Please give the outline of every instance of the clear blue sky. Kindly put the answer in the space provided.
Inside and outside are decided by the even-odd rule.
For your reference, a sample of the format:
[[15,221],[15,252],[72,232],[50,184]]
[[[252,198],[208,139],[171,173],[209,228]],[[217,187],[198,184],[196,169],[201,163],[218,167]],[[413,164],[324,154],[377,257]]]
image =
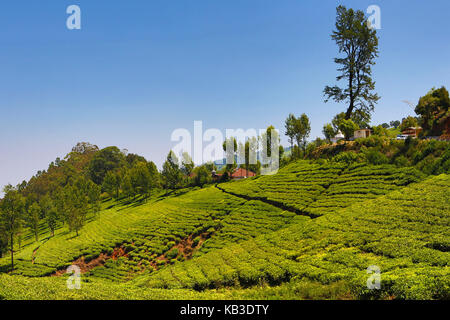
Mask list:
[[[205,128],[263,128],[271,124],[281,129],[285,118],[291,112],[298,115],[305,112],[312,121],[311,139],[321,135],[321,127],[337,113],[345,110],[345,105],[324,104],[322,93],[324,85],[333,84],[337,73],[333,60],[338,50],[329,37],[335,22],[335,7],[340,3],[365,11],[370,4],[378,4],[382,12],[382,28],[380,32],[380,56],[374,69],[377,91],[382,97],[373,116],[373,125],[414,114],[412,109],[400,101],[407,100],[415,102],[433,86],[450,86],[450,4],[449,0],[431,1],[376,1],[226,0],[121,1],[101,0],[53,0],[37,1],[11,0],[2,2],[0,14],[0,151],[0,186],[28,179],[40,169],[45,169],[57,156],[62,157],[79,141],[88,141],[101,147],[115,145],[143,155],[160,165],[171,146],[170,133],[177,128],[193,129],[193,120],[203,120]],[[66,27],[66,7],[72,4],[80,5],[82,12],[82,31],[69,31]]]

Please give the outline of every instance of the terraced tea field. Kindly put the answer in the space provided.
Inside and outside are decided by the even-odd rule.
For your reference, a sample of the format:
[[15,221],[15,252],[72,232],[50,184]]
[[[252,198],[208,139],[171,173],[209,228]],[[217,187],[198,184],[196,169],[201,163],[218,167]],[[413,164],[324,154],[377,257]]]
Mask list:
[[[450,196],[448,192],[450,185],[450,177],[442,175],[388,194],[377,199],[359,203],[345,209],[318,218],[308,223],[298,223],[269,234],[231,246],[156,272],[145,278],[139,279],[140,285],[158,288],[186,288],[201,289],[235,285],[246,287],[258,284],[262,281],[274,285],[289,281],[301,281],[305,279],[328,285],[340,281],[347,281],[352,287],[352,292],[358,297],[373,294],[389,297],[414,298],[449,298],[450,278],[450,254],[448,250],[450,242]],[[383,286],[381,291],[369,291],[366,287],[366,268],[373,265],[379,266],[383,275]]]
[[[279,297],[291,299],[326,297],[355,298],[373,297],[390,298],[448,298],[449,284],[450,200],[449,196],[450,176],[427,177],[412,168],[398,168],[390,165],[376,166],[311,163],[300,161],[283,168],[274,176],[264,176],[197,189],[186,189],[170,195],[156,195],[146,202],[125,203],[108,201],[101,212],[83,227],[77,238],[63,227],[58,229],[54,237],[44,238],[39,242],[26,242],[16,255],[17,266],[13,274],[7,274],[9,257],[0,258],[0,298],[149,299],[222,299]],[[65,268],[74,263],[82,267],[82,290],[69,290],[65,285]],[[382,290],[367,290],[365,283],[367,277],[366,268],[372,265],[378,266],[382,273]]]
[[320,165],[303,161],[299,161],[285,168],[273,176],[265,176],[228,183],[218,186],[223,190],[237,196],[241,195],[251,199],[257,199],[294,210],[310,216],[315,217],[334,212],[351,204],[371,199],[423,179],[423,174],[412,168],[397,168],[390,165],[376,166],[368,166],[364,164],[351,165],[337,164]]

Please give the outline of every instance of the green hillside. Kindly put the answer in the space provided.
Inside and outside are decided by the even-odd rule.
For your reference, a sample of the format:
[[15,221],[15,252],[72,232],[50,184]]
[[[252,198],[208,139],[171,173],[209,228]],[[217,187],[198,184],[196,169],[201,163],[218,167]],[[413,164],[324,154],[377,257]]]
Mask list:
[[[8,273],[10,262],[7,256],[0,260],[0,298],[39,299],[207,299],[272,298],[300,299],[309,298],[389,298],[448,299],[450,293],[449,255],[450,215],[450,175],[428,177],[413,168],[400,168],[391,165],[371,166],[364,164],[320,164],[300,160],[283,168],[275,175],[258,177],[199,188],[186,188],[168,194],[156,191],[147,199],[141,198],[102,201],[100,212],[91,214],[77,236],[60,224],[53,237],[49,237],[49,229],[42,223],[40,241],[34,243],[31,235],[24,237],[22,247],[17,253],[14,273]],[[67,290],[65,268],[77,263],[82,269],[82,290]],[[368,290],[366,269],[374,264],[381,269],[381,290]]]

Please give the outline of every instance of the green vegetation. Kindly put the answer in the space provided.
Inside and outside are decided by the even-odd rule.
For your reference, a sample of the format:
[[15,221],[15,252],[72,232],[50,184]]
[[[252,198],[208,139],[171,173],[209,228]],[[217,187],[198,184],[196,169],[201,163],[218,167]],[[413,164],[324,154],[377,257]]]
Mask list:
[[323,145],[317,148],[307,156],[311,159],[335,162],[378,164],[393,164],[399,167],[413,167],[421,171],[426,174],[433,174],[450,173],[450,144],[446,141],[428,140],[408,139],[404,141],[391,139],[389,136],[380,136],[374,135],[367,138],[361,138],[348,142],[343,141],[338,144],[332,145]]
[[[113,146],[101,149],[86,142],[78,143],[64,159],[57,158],[48,168],[16,186],[6,185],[0,204],[0,299],[450,299],[450,195],[450,144],[446,141],[413,139],[395,140],[402,129],[421,124],[424,136],[448,137],[449,97],[446,88],[434,89],[421,98],[415,110],[418,116],[370,127],[370,118],[379,97],[376,93],[371,69],[378,54],[378,38],[375,30],[369,27],[363,12],[338,6],[336,28],[332,35],[342,56],[335,59],[340,73],[336,81],[345,80],[345,87],[327,86],[324,90],[325,98],[347,103],[347,107],[323,127],[324,140],[320,138],[308,143],[311,126],[308,116],[290,114],[284,124],[291,148],[288,156],[280,143],[280,135],[271,125],[260,136],[248,137],[244,142],[230,136],[222,143],[228,163],[221,169],[221,176],[211,174],[217,169],[212,162],[196,167],[186,152],[180,159],[170,150],[160,172],[152,161]],[[67,289],[67,267],[77,265],[82,273],[82,288],[78,290]],[[374,134],[370,137],[331,144],[339,130],[345,135],[345,140],[353,140],[354,130],[371,127]],[[381,289],[369,289],[367,285],[368,273],[373,268],[381,271]],[[238,165],[254,172],[257,176],[237,181],[229,181]]]
[[[287,282],[317,281],[325,287],[332,286],[344,281],[349,289],[348,293],[357,298],[384,298],[449,299],[450,277],[448,245],[450,200],[448,194],[450,183],[449,175],[441,175],[390,193],[375,200],[359,203],[335,213],[322,216],[307,223],[296,223],[291,226],[205,255],[140,278],[137,283],[142,287],[171,288],[188,288],[201,289],[234,286],[250,287],[254,285],[264,283],[274,286]],[[376,264],[382,271],[382,290],[368,290],[366,286],[366,268]]]
[[[448,298],[448,268],[449,200],[447,192],[450,182],[448,174],[427,178],[414,168],[399,168],[393,165],[372,166],[334,162],[321,164],[303,160],[289,164],[276,175],[264,176],[202,188],[181,189],[166,195],[165,191],[152,192],[149,196],[138,196],[135,200],[103,201],[99,213],[89,211],[77,237],[65,227],[56,227],[53,238],[48,236],[49,228],[45,221],[41,221],[39,242],[28,239],[17,252],[14,273],[0,275],[0,296],[5,298],[112,299],[182,299],[188,297],[195,299],[277,298],[290,299],[313,298],[398,298],[440,299]],[[82,290],[70,290],[65,287],[65,268],[74,263],[84,268]],[[366,270],[369,265],[378,265],[382,271],[382,290],[370,291],[365,286]],[[12,264],[6,256],[0,260],[0,270],[7,273]],[[26,237],[35,238],[32,227]]]
[[413,168],[399,168],[389,165],[368,167],[363,163],[349,165],[345,163],[338,162],[322,165],[305,161],[300,161],[289,165],[282,169],[276,176],[263,176],[252,179],[220,185],[226,191],[236,195],[243,195],[254,199],[267,201],[294,209],[305,215],[314,217],[332,212],[356,202],[374,198],[400,188],[412,182],[419,181],[423,175]]
[[372,67],[375,63],[375,58],[378,57],[378,39],[376,29],[369,27],[364,12],[359,10],[348,9],[344,6],[340,5],[337,9],[336,27],[331,36],[338,46],[341,56],[335,58],[335,62],[338,66],[339,75],[336,79],[337,81],[344,80],[346,87],[332,86],[326,86],[324,90],[324,94],[326,98],[326,102],[331,99],[337,102],[346,102],[348,105],[345,115],[345,120],[350,120],[353,114],[359,116],[366,121],[370,120],[370,112],[374,112],[374,106],[380,98],[373,90],[375,89],[375,83],[371,77],[372,73]]
[[[420,116],[419,121],[424,130],[422,135],[429,136],[438,136],[444,134],[446,127],[446,123],[448,126],[448,120],[450,116],[450,100],[449,93],[444,86],[439,89],[432,88],[425,96],[421,97],[418,104],[415,109],[415,112]],[[446,133],[450,135],[450,132]]]

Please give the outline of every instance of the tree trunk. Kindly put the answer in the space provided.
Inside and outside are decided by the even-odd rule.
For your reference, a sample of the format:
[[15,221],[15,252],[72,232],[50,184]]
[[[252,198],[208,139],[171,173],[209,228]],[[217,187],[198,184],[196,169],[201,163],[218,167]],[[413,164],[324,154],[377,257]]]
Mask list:
[[351,99],[350,105],[347,110],[345,118],[345,120],[349,120],[351,117],[352,112],[353,112],[354,107],[354,103]]
[[12,232],[10,237],[11,239],[11,272],[13,272],[14,268],[14,258],[13,243],[13,234]]
[[349,88],[350,104],[346,112],[345,120],[349,120],[353,111],[354,107],[354,101],[353,84],[353,80],[354,76],[353,72],[350,72],[349,79]]

